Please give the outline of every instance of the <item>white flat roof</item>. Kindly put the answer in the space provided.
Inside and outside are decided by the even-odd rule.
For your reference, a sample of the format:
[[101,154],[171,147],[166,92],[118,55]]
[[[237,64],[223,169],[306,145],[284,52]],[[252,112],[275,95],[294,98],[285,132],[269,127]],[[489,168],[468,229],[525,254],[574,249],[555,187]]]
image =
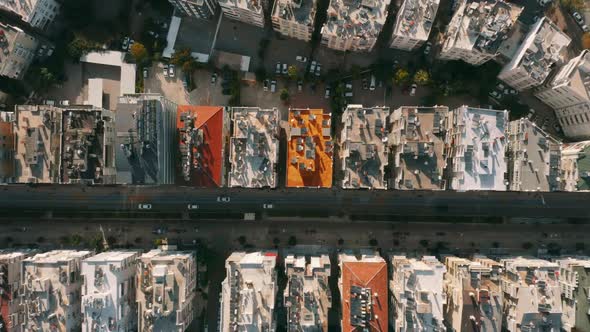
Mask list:
[[166,39],[167,41],[167,45],[162,54],[163,58],[170,58],[174,52],[174,48],[181,21],[181,18],[176,16],[172,16],[167,35]]
[[83,62],[120,67],[121,71],[120,76],[120,95],[122,96],[126,94],[135,94],[136,65],[124,62],[125,53],[117,51],[107,51],[105,52],[91,52],[81,57],[79,61]]
[[103,108],[102,96],[103,94],[103,79],[99,78],[92,78],[88,80],[88,97],[87,104],[99,108]]

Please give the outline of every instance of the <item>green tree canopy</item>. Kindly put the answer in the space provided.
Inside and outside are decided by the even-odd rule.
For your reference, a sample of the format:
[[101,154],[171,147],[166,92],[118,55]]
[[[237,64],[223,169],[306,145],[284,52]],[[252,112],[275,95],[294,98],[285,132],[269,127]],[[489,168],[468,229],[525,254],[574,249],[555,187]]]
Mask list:
[[284,101],[286,101],[288,100],[290,96],[288,90],[286,88],[282,88],[284,89],[281,89],[280,94],[280,99]]
[[429,83],[430,79],[429,73],[425,70],[418,70],[414,75],[413,82],[419,85],[425,85]]
[[297,79],[298,74],[298,70],[296,66],[291,65],[291,66],[288,67],[288,77],[293,80]]
[[394,84],[401,85],[407,82],[410,77],[410,75],[408,71],[402,68],[399,68],[394,75],[393,80]]

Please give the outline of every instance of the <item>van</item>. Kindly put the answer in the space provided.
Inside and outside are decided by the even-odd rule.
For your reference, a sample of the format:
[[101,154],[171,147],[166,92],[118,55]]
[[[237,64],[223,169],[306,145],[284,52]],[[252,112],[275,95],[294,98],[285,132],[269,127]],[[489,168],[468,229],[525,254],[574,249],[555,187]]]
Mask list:
[[351,91],[349,91],[345,93],[345,97],[350,97],[348,98],[353,97],[353,92]]
[[373,75],[371,75],[370,87],[368,88],[372,91],[376,90],[375,89],[375,76]]

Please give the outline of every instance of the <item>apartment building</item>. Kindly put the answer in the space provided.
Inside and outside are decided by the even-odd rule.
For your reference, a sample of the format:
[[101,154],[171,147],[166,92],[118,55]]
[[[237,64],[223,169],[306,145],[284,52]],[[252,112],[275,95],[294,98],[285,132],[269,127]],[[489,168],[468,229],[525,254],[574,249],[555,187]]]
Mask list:
[[159,94],[152,93],[125,95],[118,98],[116,128],[116,184],[174,184],[175,178],[175,150],[173,149],[177,131],[176,122],[177,105]]
[[443,276],[445,272],[445,266],[432,256],[424,256],[421,260],[393,255],[391,259],[392,269],[392,279],[389,286],[392,296],[392,327],[395,332],[409,332],[413,331],[432,332],[444,331],[443,318],[443,306],[445,298],[443,291]]
[[562,323],[561,289],[558,278],[560,265],[540,259],[517,257],[500,260],[504,271],[500,281],[501,288],[504,294],[504,318],[506,331],[513,332],[536,331],[560,331]]
[[82,294],[82,332],[107,331],[129,331],[137,329],[137,310],[135,298],[135,282],[137,274],[137,259],[140,253],[136,251],[109,251],[84,259],[81,266],[81,274],[83,279]]
[[257,107],[233,107],[232,112],[232,136],[230,142],[230,168],[228,176],[228,183],[229,187],[261,188],[265,187],[276,188],[278,180],[278,176],[276,164],[278,160],[279,145],[278,138],[280,129],[279,124],[280,117],[277,109],[261,109]]
[[271,17],[273,29],[285,36],[309,42],[314,30],[314,21],[316,13],[316,0],[278,0],[274,2]]
[[138,315],[138,331],[185,331],[194,319],[196,314],[193,304],[196,290],[197,277],[195,253],[188,251],[177,251],[175,246],[162,246],[161,248],[152,250],[139,256],[138,276],[136,287],[136,296]]
[[24,307],[24,330],[29,331],[70,331],[82,329],[81,296],[83,280],[81,276],[81,262],[92,255],[91,251],[55,250],[49,252],[37,254],[24,260],[22,264],[22,282],[24,290],[21,302]]
[[559,282],[562,294],[561,300],[563,312],[562,319],[562,331],[570,332],[581,331],[590,331],[590,317],[588,313],[590,309],[590,300],[587,291],[590,286],[590,257],[569,257],[556,259],[555,261],[559,266]]
[[220,106],[203,106],[181,105],[177,109],[178,150],[180,159],[177,163],[176,178],[176,184],[198,187],[222,187],[224,178],[224,139],[226,135],[224,123],[224,108]]
[[507,176],[507,164],[505,156],[506,148],[506,131],[508,127],[508,111],[478,108],[462,106],[451,111],[448,118],[445,153],[450,162],[450,188],[458,191],[481,190],[490,190],[505,191],[508,185]]
[[217,1],[213,0],[168,0],[177,10],[179,12],[187,16],[192,17],[203,19],[211,19],[214,15],[218,5]]
[[285,260],[285,269],[287,277],[287,285],[284,292],[284,303],[287,313],[287,331],[307,331],[328,332],[328,312],[331,307],[332,299],[328,278],[331,276],[331,268],[330,259],[327,254],[315,255],[302,255],[288,254]]
[[388,327],[388,279],[387,264],[377,251],[364,250],[358,253],[344,252],[339,254],[340,275],[338,281],[338,285],[342,305],[341,312],[341,327],[343,332],[364,331],[386,331]]
[[583,141],[578,143],[563,144],[561,164],[561,173],[563,184],[563,190],[568,191],[590,191],[590,141]]
[[334,147],[331,135],[331,113],[325,111],[321,109],[289,109],[289,129],[287,141],[287,187],[295,187],[299,188],[303,187],[328,188],[332,187],[333,165],[333,155]]
[[[19,80],[23,78],[29,67],[35,58],[39,43],[37,39],[16,26],[0,23],[0,75]],[[0,8],[2,3],[0,0]]]
[[389,112],[389,107],[380,107],[366,108],[361,105],[348,105],[342,115],[343,126],[340,139],[340,162],[344,175],[341,188],[350,189],[364,188],[369,189],[387,189],[387,183],[385,177],[384,169],[388,164],[388,150],[386,143],[388,138],[387,123]]
[[263,28],[265,23],[263,9],[268,6],[268,0],[218,0],[219,5],[224,15],[233,20],[251,24]]
[[510,122],[508,133],[507,158],[508,168],[509,189],[512,191],[554,191],[561,190],[561,142],[551,136],[540,128],[533,122],[526,118],[521,119]]
[[511,34],[514,24],[523,10],[523,7],[500,0],[457,0],[456,9],[443,37],[441,50],[438,56],[439,60],[460,60],[473,65],[480,65],[494,58],[499,54],[498,50],[503,41]]
[[446,271],[444,283],[446,298],[444,317],[449,326],[451,331],[479,331],[498,332],[502,331],[503,295],[500,285],[501,264],[485,257],[476,257],[472,260],[451,256],[447,256],[445,260]]
[[273,251],[249,253],[241,252],[234,252],[228,257],[225,264],[226,270],[226,277],[222,283],[220,306],[220,332],[241,331],[276,331],[276,322],[274,309],[277,290],[277,274],[275,269],[277,257],[277,253]]
[[432,190],[445,190],[447,185],[444,175],[447,163],[445,152],[445,138],[447,131],[447,125],[448,107],[444,106],[425,107],[411,106],[404,106],[395,110],[390,117],[391,132],[389,136],[388,143],[394,156],[393,181],[393,188],[400,190],[411,190],[415,189]]
[[323,26],[321,31],[322,39],[322,44],[334,50],[341,51],[370,52],[373,48],[382,29],[387,17],[390,0],[331,0],[327,12],[327,21]]
[[561,64],[564,60],[567,47],[572,40],[564,33],[547,17],[543,17],[532,26],[530,31],[527,35],[511,61],[503,67],[502,71],[499,73],[498,78],[517,90],[520,91],[541,85],[547,78],[556,64]]
[[60,5],[59,1],[53,0],[21,0],[17,1],[11,0],[0,0],[0,8],[10,11],[21,17],[22,20],[34,27],[45,31],[59,13],[60,9]]
[[37,253],[32,250],[6,250],[0,250],[0,330],[4,332],[12,332],[23,331],[24,317],[24,306],[22,306],[18,295],[22,293],[22,264],[25,259]]
[[398,11],[389,47],[404,50],[411,51],[421,46],[428,38],[432,28],[437,12],[439,4],[439,0],[404,0]]
[[538,88],[535,93],[535,96],[555,110],[555,113],[566,137],[577,140],[590,139],[590,95],[589,91],[590,83],[590,54],[587,50],[583,50],[580,55],[572,59],[558,71],[556,75],[546,84]]

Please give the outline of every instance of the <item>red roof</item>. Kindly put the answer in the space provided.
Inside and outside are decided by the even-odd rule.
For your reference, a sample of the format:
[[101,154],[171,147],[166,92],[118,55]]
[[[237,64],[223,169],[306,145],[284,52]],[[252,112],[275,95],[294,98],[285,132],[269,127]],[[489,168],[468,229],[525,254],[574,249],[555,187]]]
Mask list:
[[[189,185],[197,187],[220,187],[222,184],[222,168],[224,160],[223,155],[223,107],[219,106],[201,106],[183,105],[178,107],[177,114],[177,129],[183,128],[183,123],[181,120],[181,115],[188,112],[196,117],[194,128],[202,129],[203,133],[204,143],[193,151],[200,153],[199,161],[200,169],[191,169],[191,179],[188,183],[183,179],[180,162],[178,164],[177,174],[176,178],[178,184]],[[179,146],[184,144],[179,138]]]
[[372,318],[366,327],[369,331],[388,332],[388,296],[387,273],[387,264],[384,261],[380,262],[343,262],[342,267],[342,332],[359,331],[363,331],[362,327],[351,325],[351,286],[356,286],[370,289],[370,293],[372,305]]

